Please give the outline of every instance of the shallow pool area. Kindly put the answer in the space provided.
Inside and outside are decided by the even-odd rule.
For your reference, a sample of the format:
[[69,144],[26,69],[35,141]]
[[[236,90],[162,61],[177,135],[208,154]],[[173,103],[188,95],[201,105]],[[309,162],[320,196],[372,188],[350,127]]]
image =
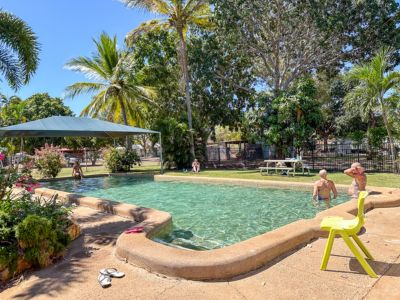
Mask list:
[[[316,208],[311,201],[311,192],[289,189],[260,188],[239,186],[180,182],[155,181],[151,178],[123,176],[110,177],[86,178],[82,180],[63,180],[45,183],[44,186],[53,189],[148,207],[169,212],[173,219],[173,231],[166,237],[155,239],[159,242],[171,244],[180,247],[202,250],[219,248],[239,242],[275,229],[300,219],[313,218],[317,212],[325,209],[325,205]],[[332,206],[348,201],[348,196],[343,194],[337,199],[332,201]]]

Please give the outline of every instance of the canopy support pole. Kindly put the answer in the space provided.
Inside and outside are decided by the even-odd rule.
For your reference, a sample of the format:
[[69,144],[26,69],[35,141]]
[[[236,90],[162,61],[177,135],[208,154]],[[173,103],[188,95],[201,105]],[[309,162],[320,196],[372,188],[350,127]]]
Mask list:
[[159,132],[159,136],[160,152],[160,172],[162,175],[164,171],[163,168],[163,156],[162,143],[161,132]]
[[87,151],[85,146],[84,148],[84,152],[85,166],[85,170],[87,173],[88,169],[88,165],[87,167],[88,162],[87,161]]
[[20,152],[22,156],[23,148],[23,137],[21,137],[20,148]]

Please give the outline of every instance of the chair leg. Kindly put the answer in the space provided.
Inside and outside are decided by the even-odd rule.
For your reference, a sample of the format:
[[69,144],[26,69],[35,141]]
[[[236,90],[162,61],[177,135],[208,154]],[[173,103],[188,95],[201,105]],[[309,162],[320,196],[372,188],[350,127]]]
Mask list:
[[326,269],[330,256],[333,245],[334,239],[336,234],[332,229],[329,233],[329,235],[328,240],[326,245],[322,262],[320,268],[322,270],[326,270]]
[[340,234],[347,245],[353,253],[363,268],[371,278],[377,278],[378,277],[371,267],[352,242],[348,235],[344,232],[340,232]]
[[359,247],[370,260],[374,260],[374,259],[368,250],[362,242],[358,237],[356,234],[354,235],[352,235],[352,237],[355,241]]

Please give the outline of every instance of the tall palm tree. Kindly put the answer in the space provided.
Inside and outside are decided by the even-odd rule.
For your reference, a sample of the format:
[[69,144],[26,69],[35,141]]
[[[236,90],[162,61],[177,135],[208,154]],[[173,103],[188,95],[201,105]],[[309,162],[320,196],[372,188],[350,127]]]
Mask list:
[[165,18],[148,21],[142,24],[137,28],[128,33],[126,40],[128,47],[134,42],[136,37],[142,34],[156,30],[163,29],[170,29],[175,31],[179,38],[178,52],[182,78],[182,88],[184,89],[186,106],[187,106],[188,125],[190,132],[190,151],[193,159],[195,155],[193,135],[190,79],[188,67],[187,46],[187,37],[190,26],[209,27],[211,24],[209,19],[210,15],[210,8],[207,0],[121,0],[126,6],[142,8]]
[[368,63],[354,66],[346,75],[347,80],[355,83],[356,85],[351,92],[347,95],[345,99],[349,104],[360,108],[362,114],[369,114],[370,111],[377,111],[381,113],[388,137],[391,155],[394,162],[396,155],[392,131],[392,127],[389,121],[389,117],[391,104],[391,94],[400,84],[400,73],[396,71],[391,71],[390,61],[395,49],[388,48],[381,48],[376,54]]
[[10,13],[0,10],[0,72],[2,76],[4,76],[10,87],[16,90],[24,84],[28,83],[31,77],[37,68],[39,60],[39,45],[36,37],[32,30],[24,21]]
[[92,57],[85,57],[81,56],[73,59],[66,64],[66,68],[83,73],[98,82],[78,82],[66,88],[66,97],[73,98],[81,94],[90,93],[94,94],[90,103],[82,110],[81,115],[101,118],[116,122],[121,122],[127,125],[140,125],[143,118],[142,111],[143,107],[152,102],[152,99],[155,94],[155,90],[151,87],[143,86],[138,83],[138,76],[132,72],[130,67],[132,63],[131,59],[127,52],[118,50],[116,36],[112,38],[103,32],[98,40],[93,40],[96,46],[97,50]]

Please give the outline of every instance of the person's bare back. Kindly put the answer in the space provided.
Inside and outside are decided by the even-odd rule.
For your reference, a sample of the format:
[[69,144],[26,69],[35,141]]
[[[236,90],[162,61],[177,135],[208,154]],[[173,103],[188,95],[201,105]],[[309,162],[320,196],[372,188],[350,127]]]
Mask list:
[[337,195],[337,191],[335,185],[333,181],[327,179],[327,171],[322,169],[319,173],[320,179],[314,183],[313,198],[314,201],[324,201],[327,205],[327,207],[330,207],[331,191],[333,194],[333,198],[336,199]]

